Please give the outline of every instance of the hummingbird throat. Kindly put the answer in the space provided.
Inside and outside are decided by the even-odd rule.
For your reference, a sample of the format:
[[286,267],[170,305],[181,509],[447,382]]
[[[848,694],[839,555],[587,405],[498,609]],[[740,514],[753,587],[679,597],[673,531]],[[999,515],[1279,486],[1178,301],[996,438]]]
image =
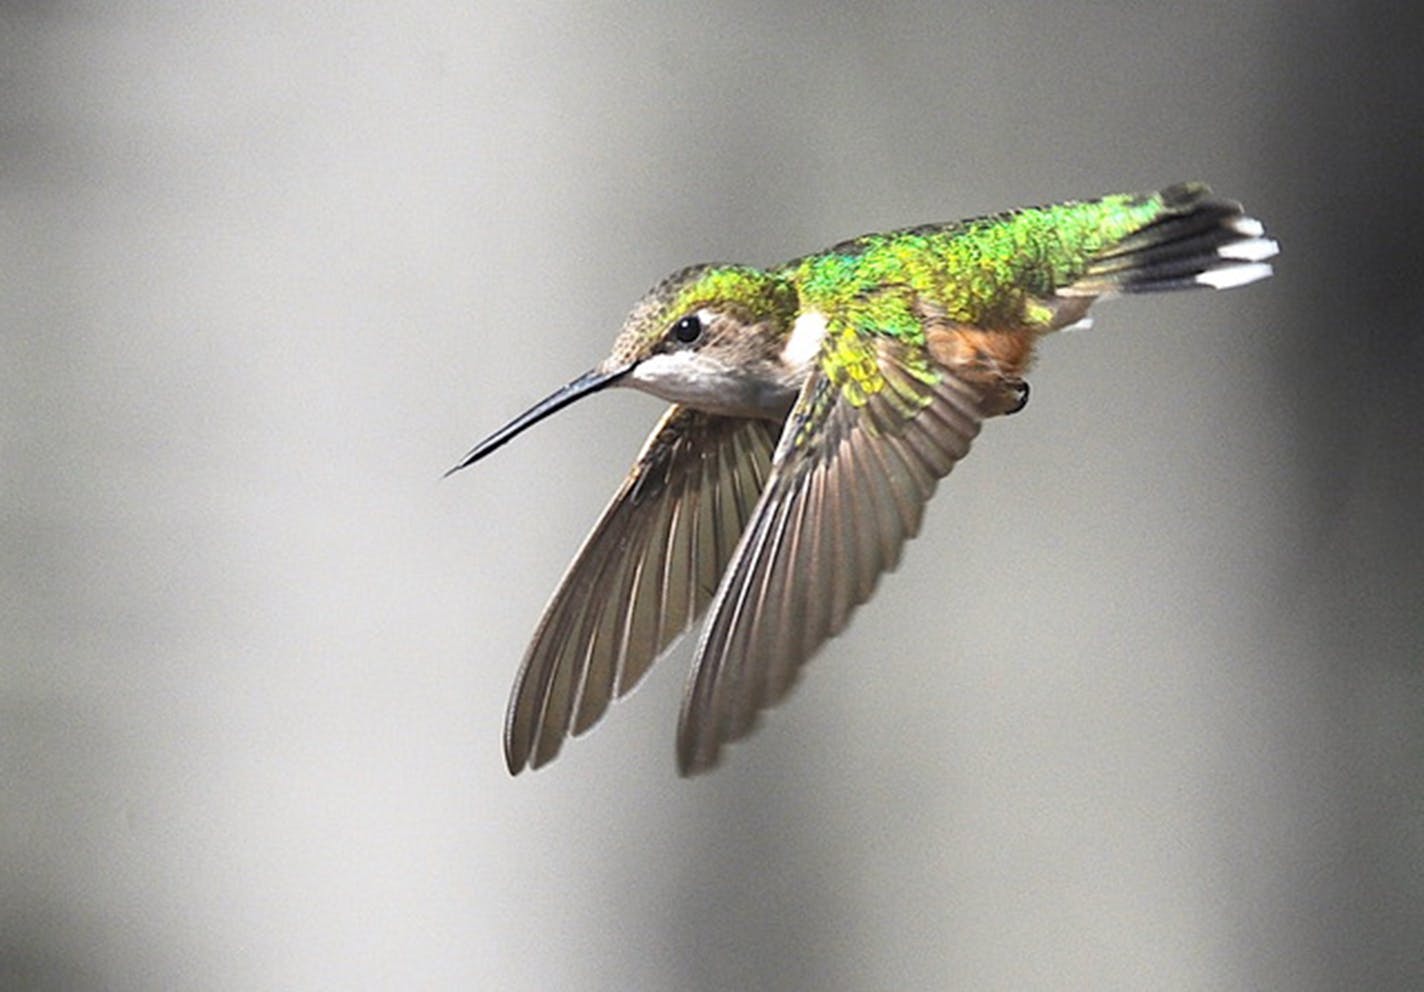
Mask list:
[[638,363],[629,376],[636,388],[672,402],[679,403],[710,413],[732,416],[779,420],[788,413],[804,375],[794,377],[769,362],[731,364],[706,353],[682,351],[655,355]]

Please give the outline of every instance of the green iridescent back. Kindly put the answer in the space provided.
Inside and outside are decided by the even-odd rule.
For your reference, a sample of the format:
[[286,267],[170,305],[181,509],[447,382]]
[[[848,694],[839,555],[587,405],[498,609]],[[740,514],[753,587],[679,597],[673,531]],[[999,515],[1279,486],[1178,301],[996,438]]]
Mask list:
[[1053,316],[1052,310],[1037,303],[1082,275],[1093,256],[1160,217],[1168,207],[1164,198],[1190,198],[1198,189],[1182,187],[1160,193],[1140,195],[1126,194],[1025,209],[961,221],[862,236],[822,252],[790,262],[776,270],[797,284],[804,306],[829,313],[862,315],[856,322],[881,333],[918,341],[922,321],[904,309],[905,290],[953,322],[976,326],[1021,327],[1046,326]]

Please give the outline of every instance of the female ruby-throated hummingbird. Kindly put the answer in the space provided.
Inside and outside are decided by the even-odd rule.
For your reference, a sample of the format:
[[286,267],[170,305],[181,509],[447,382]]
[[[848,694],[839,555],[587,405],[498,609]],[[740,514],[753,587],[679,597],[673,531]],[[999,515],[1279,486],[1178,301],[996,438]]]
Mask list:
[[748,733],[761,711],[783,699],[804,663],[872,593],[881,573],[895,568],[904,542],[918,531],[924,505],[989,417],[1017,412],[1028,399],[1026,372],[1039,336],[1087,323],[1086,310],[1097,297],[1204,286],[1223,290],[1267,277],[1277,246],[1236,202],[1214,198],[1203,184],[1180,184],[1149,195],[1117,195],[861,237],[767,270],[724,264],[689,266],[658,283],[631,311],[607,358],[478,444],[451,472],[474,463],[550,413],[607,386],[631,386],[672,402],[547,605],[514,684],[505,727],[505,755],[512,774],[554,759],[567,735],[584,732],[640,680],[654,660],[711,604],[682,702],[677,747],[680,771],[690,775],[715,765],[721,746]]

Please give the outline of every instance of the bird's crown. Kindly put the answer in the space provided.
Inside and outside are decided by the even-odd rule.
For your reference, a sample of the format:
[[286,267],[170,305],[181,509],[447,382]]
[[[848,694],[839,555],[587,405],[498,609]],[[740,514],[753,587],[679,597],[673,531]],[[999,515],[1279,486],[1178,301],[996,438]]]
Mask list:
[[609,367],[630,365],[663,350],[697,345],[711,326],[732,323],[743,326],[771,322],[784,329],[795,319],[798,305],[797,291],[789,281],[754,267],[725,264],[702,264],[681,269],[658,282],[632,309],[606,363]]

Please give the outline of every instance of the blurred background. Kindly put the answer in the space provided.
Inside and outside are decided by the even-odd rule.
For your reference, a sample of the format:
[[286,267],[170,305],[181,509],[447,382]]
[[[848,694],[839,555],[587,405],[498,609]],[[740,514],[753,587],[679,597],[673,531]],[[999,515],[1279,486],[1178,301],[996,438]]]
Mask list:
[[[1420,32],[1405,4],[787,3],[86,4],[30,2],[0,9],[0,987],[19,989],[517,988],[534,989],[1399,989],[1424,987],[1424,291]],[[662,408],[629,391],[588,399],[457,478],[438,478],[473,442],[602,357],[630,304],[663,273],[698,260],[775,262],[862,232],[1194,178],[1245,202],[1283,244],[1275,279],[1237,292],[1128,299],[1099,307],[1096,330],[1047,343],[1024,414],[988,425],[974,453],[943,486],[900,570],[807,670],[798,691],[707,778],[676,778],[672,736],[690,642],[547,770],[509,779],[499,749],[506,693],[544,601]]]

